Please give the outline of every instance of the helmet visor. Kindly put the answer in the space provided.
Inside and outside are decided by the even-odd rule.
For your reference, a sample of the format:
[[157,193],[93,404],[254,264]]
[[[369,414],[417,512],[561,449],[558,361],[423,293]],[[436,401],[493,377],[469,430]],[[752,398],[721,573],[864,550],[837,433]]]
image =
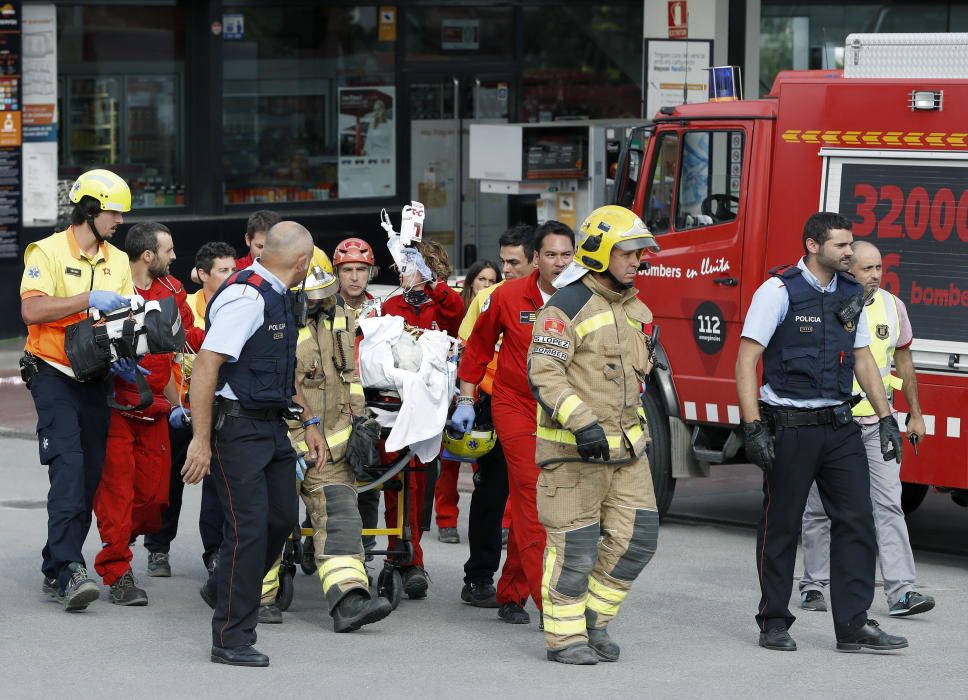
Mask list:
[[659,252],[661,249],[653,236],[650,235],[646,236],[640,236],[633,238],[621,240],[615,244],[615,248],[624,251],[631,251],[643,249],[647,249],[651,252]]

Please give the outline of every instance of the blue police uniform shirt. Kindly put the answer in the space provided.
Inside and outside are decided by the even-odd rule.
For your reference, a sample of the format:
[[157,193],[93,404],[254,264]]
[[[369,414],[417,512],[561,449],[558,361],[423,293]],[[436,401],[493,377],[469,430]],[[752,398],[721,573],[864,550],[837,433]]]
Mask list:
[[[208,312],[211,324],[203,342],[202,349],[226,355],[230,363],[237,362],[243,347],[263,324],[265,303],[258,289],[248,284],[234,284],[223,290],[214,300]],[[286,294],[287,288],[280,279],[265,268],[257,258],[249,268],[268,282],[277,293]],[[237,396],[227,382],[216,392],[216,396],[231,400],[237,400]]]
[[[754,295],[744,323],[742,336],[766,347],[769,343],[778,326],[784,321],[789,308],[789,296],[781,279],[772,276],[758,288]],[[778,396],[767,383],[760,388],[760,399],[769,405],[803,408],[819,408],[840,405],[840,401],[823,398],[804,400],[791,399]],[[836,292],[838,277],[836,273],[825,288],[806,266],[805,259],[801,258],[797,265],[806,281],[815,289],[823,293]],[[857,321],[854,349],[870,346],[870,332],[867,322],[865,309]]]

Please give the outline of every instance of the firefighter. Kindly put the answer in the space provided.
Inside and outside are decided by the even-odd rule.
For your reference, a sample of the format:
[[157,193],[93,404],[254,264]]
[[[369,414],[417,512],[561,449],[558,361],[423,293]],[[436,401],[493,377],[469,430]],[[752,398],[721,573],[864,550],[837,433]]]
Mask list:
[[[402,294],[387,299],[382,306],[382,316],[401,316],[404,321],[418,328],[440,330],[455,338],[465,310],[461,296],[446,284],[452,270],[446,252],[438,243],[431,241],[418,241],[413,244],[428,274],[415,273],[401,278]],[[402,568],[404,591],[412,599],[425,598],[429,585],[429,578],[424,568],[423,551],[420,543],[423,531],[428,529],[433,503],[433,483],[436,478],[436,463],[407,473],[411,488],[410,519],[413,550],[413,557],[410,564]],[[385,501],[385,517],[388,525],[397,521],[397,499],[388,497]],[[389,537],[388,549],[393,550],[397,541],[395,537]]]
[[129,304],[123,295],[134,294],[127,257],[110,242],[131,206],[131,191],[123,179],[108,170],[98,169],[81,174],[70,189],[69,198],[73,206],[69,228],[28,245],[23,256],[25,267],[20,288],[22,318],[29,331],[20,370],[36,406],[40,462],[48,466],[50,488],[47,498],[47,541],[42,551],[43,593],[72,611],[83,610],[100,596],[99,587],[88,575],[82,549],[92,521],[93,500],[103,467],[110,414],[106,397],[110,389],[109,380],[78,382],[65,351],[66,327],[85,318],[90,307],[108,314]]
[[[872,504],[880,565],[890,616],[908,616],[927,612],[935,606],[934,598],[914,590],[916,570],[901,502],[900,462],[884,459],[881,453],[875,412],[872,403],[865,399],[851,409],[855,422],[860,426],[870,471]],[[850,271],[865,288],[866,313],[871,339],[871,350],[877,363],[889,402],[895,389],[901,389],[909,407],[907,433],[914,443],[924,439],[926,428],[919,401],[911,349],[913,334],[905,305],[900,299],[880,287],[882,264],[881,254],[874,245],[865,241],[855,241],[852,246],[854,255]],[[830,524],[815,483],[811,488],[803,518],[804,574],[800,581],[801,607],[808,610],[827,610],[823,592],[830,579]],[[855,378],[853,392],[856,396],[862,390]],[[891,373],[892,363],[897,367],[897,375]]]
[[645,450],[648,436],[641,404],[642,383],[652,367],[645,333],[653,315],[639,299],[633,284],[644,249],[657,249],[653,236],[634,213],[616,205],[595,209],[582,223],[574,263],[558,280],[559,290],[537,316],[528,357],[528,375],[538,402],[536,461],[541,469],[538,479],[538,513],[547,532],[542,593],[544,626],[548,660],[585,665],[618,660],[620,650],[607,631],[631,585],[656,551],[659,519]]
[[[307,464],[302,456],[297,476],[301,480],[300,494],[306,506],[312,527],[316,567],[336,632],[349,632],[382,619],[391,612],[390,603],[384,598],[371,596],[364,564],[364,552],[361,539],[362,521],[358,510],[355,472],[346,457],[354,417],[365,414],[364,394],[357,375],[354,354],[355,319],[337,293],[336,277],[317,266],[311,269],[304,286],[309,302],[308,326],[300,330],[296,354],[296,379],[300,392],[299,400],[308,410],[301,423],[289,421],[290,437],[299,455],[304,455],[308,449],[304,439],[307,426],[319,426],[326,448],[316,462]],[[275,609],[278,619],[269,619],[269,612],[260,612],[260,622],[281,622],[281,614],[273,603],[278,589],[279,565],[278,560],[263,582],[262,606]]]
[[475,390],[484,380],[498,340],[502,338],[491,398],[492,419],[506,460],[511,521],[507,558],[497,589],[498,616],[509,624],[529,624],[530,617],[524,606],[530,596],[540,611],[542,604],[542,548],[546,535],[536,507],[536,486],[539,470],[535,463],[535,400],[528,381],[525,363],[536,313],[555,292],[554,281],[568,266],[574,254],[574,234],[567,225],[550,220],[534,231],[532,260],[535,268],[530,275],[505,282],[481,303],[481,312],[470,334],[458,371],[461,395],[452,420],[465,433],[471,430],[480,407],[475,405]]
[[[148,558],[146,573],[152,577],[171,577],[170,554],[171,543],[176,536],[181,509],[184,485],[180,475],[192,434],[189,408],[187,403],[192,361],[200,346],[200,340],[190,331],[184,352],[176,356],[173,371],[181,400],[181,404],[174,404],[169,417],[169,435],[171,447],[171,466],[168,507],[163,514],[161,529],[144,537]],[[216,241],[203,244],[196,253],[193,272],[202,286],[198,291],[187,295],[185,302],[191,311],[198,332],[204,332],[207,305],[224,281],[236,271],[235,250],[227,243]],[[223,517],[212,477],[208,475],[203,482],[199,527],[203,548],[203,562],[211,574],[214,559],[222,540]]]
[[[736,367],[737,388],[743,420],[746,456],[764,471],[764,508],[759,525],[756,559],[762,596],[756,617],[761,648],[794,652],[797,647],[788,630],[795,619],[789,607],[801,520],[811,485],[815,481],[831,524],[831,599],[838,651],[889,651],[908,646],[906,638],[889,635],[866,616],[873,598],[876,545],[870,493],[870,476],[860,426],[851,419],[851,392],[854,375],[869,398],[878,419],[878,436],[882,459],[899,461],[902,447],[898,425],[889,408],[878,369],[870,348],[869,326],[863,303],[863,287],[847,273],[852,257],[852,223],[837,213],[819,212],[807,218],[801,239],[805,255],[796,266],[779,269],[755,292],[744,323]],[[757,365],[762,356],[764,385],[758,387]]]
[[[364,305],[374,297],[366,289],[378,272],[372,247],[363,239],[356,237],[349,237],[339,243],[334,251],[333,262],[339,285],[339,294],[343,301],[345,310],[353,316],[354,322],[358,321]],[[358,506],[364,529],[374,529],[378,526],[379,513],[380,491],[375,489],[358,494]],[[363,542],[367,562],[372,559],[371,551],[375,548],[376,542],[374,535],[363,536]],[[312,541],[308,539],[304,542],[304,558],[311,553]]]
[[[270,658],[253,648],[262,582],[298,517],[294,465],[297,461],[283,420],[295,392],[295,353],[297,341],[291,287],[306,277],[313,255],[312,237],[304,227],[287,220],[270,228],[262,256],[245,270],[232,274],[208,305],[206,339],[193,364],[191,391],[193,437],[188,449],[183,474],[186,483],[196,483],[212,470],[226,522],[216,575],[217,587],[215,597],[207,584],[202,590],[202,597],[213,606],[211,661],[242,666],[268,666]],[[319,460],[324,446],[319,429],[310,423],[306,430],[307,459]]]
[[333,265],[337,273],[339,285],[339,293],[347,310],[353,313],[354,320],[358,320],[363,305],[374,297],[367,291],[368,285],[377,274],[377,270],[373,248],[365,241],[354,236],[341,241],[337,246],[333,258]]
[[[148,603],[146,592],[136,585],[130,565],[132,554],[129,543],[139,535],[153,533],[160,529],[168,501],[171,460],[168,418],[172,408],[180,403],[172,368],[173,354],[148,354],[139,361],[139,372],[143,367],[153,399],[150,405],[140,410],[112,410],[102,477],[94,498],[94,511],[102,545],[95,560],[95,569],[109,588],[111,603],[124,606],[140,606]],[[200,347],[205,333],[194,325],[194,317],[186,301],[186,293],[180,282],[170,275],[170,265],[176,258],[171,231],[164,225],[153,221],[135,224],[125,235],[125,247],[136,293],[147,301],[175,296],[189,347]],[[137,405],[139,393],[127,378],[117,377],[114,388],[115,400],[124,405]]]
[[[501,444],[497,441],[494,447],[478,459],[469,511],[468,522],[469,556],[464,565],[464,584],[460,593],[462,601],[476,607],[499,608],[493,578],[501,564],[501,549],[506,543],[510,525],[508,502],[508,487],[507,464]],[[467,344],[485,301],[506,281],[526,276],[531,272],[532,246],[534,227],[526,224],[518,224],[504,232],[499,239],[499,252],[505,279],[484,289],[471,300],[459,330],[460,339]],[[499,352],[496,348],[479,386],[478,403],[476,407],[476,418],[482,423],[493,425],[491,413],[491,397]],[[515,588],[521,589],[509,597],[509,601],[526,599],[528,594],[527,583],[518,561],[516,548],[511,548],[505,566],[509,581],[516,581]],[[494,348],[500,347],[499,339]]]

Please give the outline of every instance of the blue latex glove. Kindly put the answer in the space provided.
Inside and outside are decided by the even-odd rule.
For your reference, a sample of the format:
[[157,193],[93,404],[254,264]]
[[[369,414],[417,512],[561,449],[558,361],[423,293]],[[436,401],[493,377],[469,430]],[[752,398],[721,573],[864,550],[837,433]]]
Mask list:
[[473,406],[467,405],[459,405],[455,410],[449,423],[454,429],[459,430],[465,435],[471,431],[475,422],[476,414]]
[[135,372],[136,370],[145,376],[151,375],[151,372],[137,364],[131,358],[120,358],[111,365],[110,373],[123,381],[132,384],[136,383],[136,377]]
[[297,480],[302,481],[304,480],[305,476],[308,466],[303,456],[297,456],[295,468],[296,476]]
[[183,428],[190,425],[190,412],[182,406],[175,406],[169,415],[169,423],[172,428],[177,429]]
[[88,306],[94,308],[103,313],[110,313],[124,307],[129,306],[129,301],[124,297],[112,291],[100,290],[92,290],[89,294]]
[[421,253],[417,250],[413,248],[402,248],[404,263],[401,267],[401,272],[403,276],[408,276],[417,271],[424,281],[431,281],[435,279],[435,276],[426,263]]

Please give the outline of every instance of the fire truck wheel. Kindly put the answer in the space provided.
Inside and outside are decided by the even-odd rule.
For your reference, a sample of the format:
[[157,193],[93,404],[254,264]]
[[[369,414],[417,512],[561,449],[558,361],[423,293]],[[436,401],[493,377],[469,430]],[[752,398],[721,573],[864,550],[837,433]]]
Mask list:
[[920,506],[926,495],[929,489],[928,485],[906,482],[902,482],[901,505],[904,513],[909,514],[913,512]]
[[651,437],[648,453],[658,511],[661,519],[670,507],[675,489],[676,481],[672,476],[670,435],[668,416],[658,396],[651,390],[643,394],[643,403]]

